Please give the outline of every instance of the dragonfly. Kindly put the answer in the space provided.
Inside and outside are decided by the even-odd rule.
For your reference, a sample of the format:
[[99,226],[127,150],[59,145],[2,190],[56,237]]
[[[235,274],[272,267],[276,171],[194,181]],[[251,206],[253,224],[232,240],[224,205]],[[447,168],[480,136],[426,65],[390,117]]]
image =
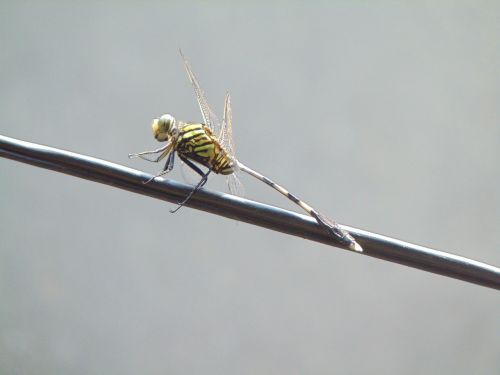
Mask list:
[[[155,179],[168,173],[174,168],[175,154],[201,178],[184,200],[180,201],[175,209],[169,211],[174,213],[189,201],[195,193],[205,185],[211,172],[228,177],[229,188],[232,193],[240,191],[241,187],[236,173],[242,171],[261,181],[274,189],[296,204],[317,221],[319,225],[339,242],[353,251],[362,252],[363,250],[350,233],[342,228],[335,222],[269,178],[243,164],[236,158],[232,132],[232,118],[231,101],[229,93],[225,94],[223,117],[221,123],[210,107],[205,95],[184,54],[180,51],[183,64],[195,94],[203,119],[203,123],[193,122],[184,122],[167,113],[153,120],[152,127],[154,138],[160,142],[166,142],[164,146],[154,150],[130,154],[128,158],[139,158],[153,162],[159,162],[166,158],[166,162],[162,170],[144,183],[148,183]],[[208,169],[205,173],[200,166]],[[152,160],[149,155],[156,155]]]

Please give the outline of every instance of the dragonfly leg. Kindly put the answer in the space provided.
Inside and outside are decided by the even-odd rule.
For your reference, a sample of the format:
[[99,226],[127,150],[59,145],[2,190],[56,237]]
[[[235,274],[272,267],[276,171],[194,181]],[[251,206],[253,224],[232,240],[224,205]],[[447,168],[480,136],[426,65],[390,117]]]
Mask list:
[[164,169],[164,171],[168,171],[169,172],[173,169],[174,165],[175,157],[175,152],[171,152],[173,153],[170,153],[167,159]]
[[171,214],[176,212],[184,205],[189,201],[194,194],[204,186],[208,179],[208,175],[212,172],[212,169],[210,169],[205,173],[199,168],[190,161],[184,157],[179,155],[182,160],[191,168],[202,177],[200,181],[198,183],[191,191],[183,201],[179,202],[178,203],[178,207],[172,210],[170,210]]
[[169,146],[170,148],[170,144],[168,144],[164,146],[155,150],[150,151],[146,151],[138,153],[130,154],[127,156],[131,159],[136,158],[140,158],[147,161],[154,162],[158,162],[164,157],[163,153],[158,156],[157,158],[151,159],[145,156],[146,155],[150,155],[159,153],[165,151]]
[[159,173],[143,183],[144,184],[146,184],[150,182],[156,178],[157,177],[164,175],[168,173],[172,170],[174,166],[175,152],[171,152],[173,153],[170,153],[167,159],[164,169],[161,171]]

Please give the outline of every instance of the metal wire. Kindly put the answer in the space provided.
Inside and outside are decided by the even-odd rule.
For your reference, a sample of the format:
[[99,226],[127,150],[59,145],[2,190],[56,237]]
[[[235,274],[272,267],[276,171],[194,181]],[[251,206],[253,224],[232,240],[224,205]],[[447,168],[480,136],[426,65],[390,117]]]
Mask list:
[[[146,173],[96,158],[20,140],[0,135],[0,156],[25,163],[113,186],[119,188],[170,202],[177,202],[191,191],[192,187],[169,179],[157,179],[147,184],[142,183],[153,177]],[[457,279],[500,290],[500,268],[449,253],[435,250],[355,228],[341,225],[351,233],[364,249],[362,254]],[[311,240],[338,247],[342,247],[317,224],[311,217],[231,195],[202,189],[193,196],[186,206]]]

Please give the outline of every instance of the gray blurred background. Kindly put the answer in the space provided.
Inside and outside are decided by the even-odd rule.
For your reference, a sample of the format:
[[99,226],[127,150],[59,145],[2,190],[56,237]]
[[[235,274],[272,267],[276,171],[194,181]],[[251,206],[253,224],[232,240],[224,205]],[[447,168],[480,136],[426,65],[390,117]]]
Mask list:
[[[231,91],[238,156],[242,161],[279,182],[342,223],[499,265],[499,72],[499,7],[493,2],[422,2],[404,5],[391,2],[350,2],[232,6],[224,3],[118,3],[68,4],[61,2],[18,3],[3,1],[0,6],[0,133],[101,158],[154,173],[161,166],[127,158],[128,153],[157,147],[150,130],[150,119],[168,111],[187,121],[201,118],[177,50],[182,47],[217,113],[221,114],[225,90]],[[374,259],[185,208],[171,216],[171,204],[1,158],[0,273],[0,374],[492,374],[500,368],[500,299],[496,291]],[[275,191],[243,175],[247,198],[297,210]],[[214,175],[207,188],[224,190],[224,179]],[[170,176],[183,180],[178,169]]]

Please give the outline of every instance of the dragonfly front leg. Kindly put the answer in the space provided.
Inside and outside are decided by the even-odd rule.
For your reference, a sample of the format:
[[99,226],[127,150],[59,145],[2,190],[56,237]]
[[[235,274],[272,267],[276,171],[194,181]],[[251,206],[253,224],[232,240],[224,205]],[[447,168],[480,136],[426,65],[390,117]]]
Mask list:
[[172,210],[170,210],[171,214],[176,212],[191,199],[192,196],[205,185],[208,179],[208,175],[212,172],[212,169],[210,169],[205,173],[199,168],[194,164],[183,156],[179,155],[180,158],[191,168],[202,177],[201,179],[196,186],[195,186],[184,200],[180,202],[178,202],[178,207]]
[[[164,151],[170,148],[171,144],[169,143],[164,146],[155,150],[150,151],[146,151],[138,153],[130,154],[127,156],[131,159],[136,158],[140,158],[147,161],[154,162],[158,162],[163,158],[165,157],[165,153]],[[150,159],[144,156],[144,155],[148,155],[160,153],[160,152],[163,153],[158,156],[158,157],[154,159]]]

